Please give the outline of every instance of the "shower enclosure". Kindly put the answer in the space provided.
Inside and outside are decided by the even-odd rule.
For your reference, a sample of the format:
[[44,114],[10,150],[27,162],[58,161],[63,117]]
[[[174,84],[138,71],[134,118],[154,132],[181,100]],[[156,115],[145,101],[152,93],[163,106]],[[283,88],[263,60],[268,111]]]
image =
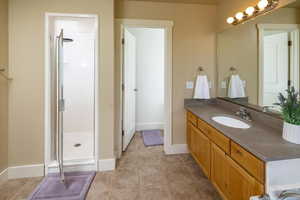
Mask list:
[[45,164],[46,174],[50,172],[59,172],[63,181],[64,179],[64,171],[68,171],[97,170],[97,137],[96,133],[97,125],[96,121],[97,117],[97,89],[96,91],[97,82],[97,17],[88,15],[74,15],[46,14],[46,72],[45,133]]

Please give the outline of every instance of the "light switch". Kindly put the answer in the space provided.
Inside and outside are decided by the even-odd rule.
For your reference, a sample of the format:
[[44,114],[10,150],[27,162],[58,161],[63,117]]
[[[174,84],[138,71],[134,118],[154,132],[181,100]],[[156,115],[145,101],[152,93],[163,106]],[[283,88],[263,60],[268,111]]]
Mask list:
[[211,81],[209,81],[209,87],[210,89],[213,88],[213,82]]
[[194,82],[192,81],[187,81],[186,84],[186,89],[193,89],[194,87]]
[[222,81],[221,83],[221,87],[222,89],[226,89],[227,87],[227,82],[226,81]]
[[246,88],[246,80],[241,81],[243,82],[243,87]]

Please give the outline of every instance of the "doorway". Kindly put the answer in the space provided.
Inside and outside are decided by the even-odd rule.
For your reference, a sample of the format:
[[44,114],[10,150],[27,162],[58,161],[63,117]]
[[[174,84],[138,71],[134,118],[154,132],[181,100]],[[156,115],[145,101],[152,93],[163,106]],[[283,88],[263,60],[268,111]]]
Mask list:
[[97,132],[98,128],[97,121],[97,104],[98,94],[97,90],[98,78],[97,43],[98,21],[96,16],[88,15],[76,15],[48,13],[46,16],[46,52],[46,65],[45,114],[45,168],[46,174],[50,172],[61,172],[68,171],[97,170]]
[[[132,28],[124,28],[123,53],[124,51],[123,74],[123,136],[122,149],[125,151],[133,136],[136,131],[140,131],[142,134],[152,134],[152,137],[158,137],[157,140],[163,142],[164,116],[164,49],[165,42],[164,29],[158,28]],[[158,145],[161,143],[155,143]]]
[[260,92],[259,97],[259,102],[260,106],[265,106],[272,107],[272,109],[276,110],[280,109],[273,104],[278,103],[278,96],[279,92],[284,93],[287,88],[292,86],[299,91],[299,26],[295,24],[287,24],[281,25],[277,24],[267,24],[263,25],[258,25],[259,29],[259,40],[260,44],[259,53],[259,68],[260,72],[259,81]]
[[135,133],[138,131],[160,130],[163,136],[164,151],[168,154],[171,148],[171,116],[172,106],[171,102],[172,74],[172,29],[173,23],[169,21],[157,20],[142,20],[118,19],[117,24],[120,32],[120,63],[121,68],[120,75],[120,95],[120,133],[117,137],[116,149],[118,158],[122,156],[122,151],[126,150]]

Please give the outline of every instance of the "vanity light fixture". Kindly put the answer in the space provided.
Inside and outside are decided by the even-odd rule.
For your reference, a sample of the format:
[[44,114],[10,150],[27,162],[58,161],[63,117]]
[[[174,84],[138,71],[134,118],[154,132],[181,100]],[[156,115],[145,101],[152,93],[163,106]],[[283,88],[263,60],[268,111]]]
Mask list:
[[252,16],[254,14],[255,10],[255,8],[251,6],[247,8],[245,12],[247,15],[248,16]]
[[229,24],[236,25],[242,23],[243,23],[248,20],[252,19],[256,17],[271,11],[277,7],[279,3],[279,0],[260,0],[256,6],[252,6],[248,7],[245,11],[236,13],[235,17],[231,17],[227,18],[227,23]]
[[242,12],[238,12],[235,16],[236,19],[239,20],[239,21],[243,19],[244,15],[244,13]]
[[234,17],[229,17],[227,20],[228,25],[229,24],[231,24],[235,21]]
[[258,6],[259,10],[263,10],[267,7],[269,3],[268,0],[260,0],[258,4],[257,3],[257,8]]

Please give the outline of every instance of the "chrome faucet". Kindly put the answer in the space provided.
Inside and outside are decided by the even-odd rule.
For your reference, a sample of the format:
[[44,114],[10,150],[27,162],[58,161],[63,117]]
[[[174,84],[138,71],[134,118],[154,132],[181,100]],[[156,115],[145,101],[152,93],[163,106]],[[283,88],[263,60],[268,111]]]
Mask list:
[[274,109],[274,106],[263,106],[263,112],[270,112],[273,107]]
[[257,198],[259,200],[271,200],[269,195],[267,194],[265,194]]
[[284,200],[288,198],[298,199],[300,200],[300,190],[298,189],[296,190],[288,190],[284,191],[279,195],[278,199],[280,200]]
[[240,117],[245,120],[250,121],[252,120],[250,112],[245,108],[244,107],[240,107],[240,109],[237,113],[236,111],[236,115]]

